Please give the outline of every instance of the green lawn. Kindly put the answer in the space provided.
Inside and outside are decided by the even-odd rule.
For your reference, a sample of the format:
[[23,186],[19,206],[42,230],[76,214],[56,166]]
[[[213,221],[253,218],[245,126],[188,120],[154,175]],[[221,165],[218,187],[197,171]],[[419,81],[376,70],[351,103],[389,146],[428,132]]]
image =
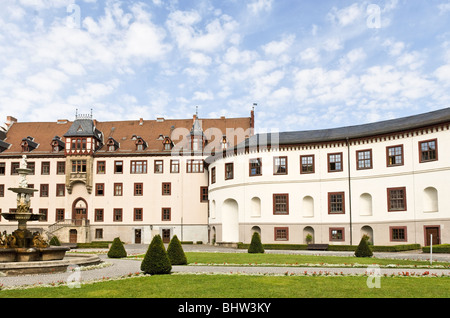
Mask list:
[[307,298],[311,297],[318,298],[383,298],[387,297],[391,298],[450,297],[450,277],[381,277],[381,288],[371,289],[367,287],[367,277],[361,276],[328,277],[322,276],[313,277],[297,276],[257,276],[235,275],[157,275],[131,278],[118,281],[110,281],[83,285],[79,288],[69,288],[65,286],[46,288],[41,287],[22,290],[0,290],[0,297],[9,298],[133,298]]

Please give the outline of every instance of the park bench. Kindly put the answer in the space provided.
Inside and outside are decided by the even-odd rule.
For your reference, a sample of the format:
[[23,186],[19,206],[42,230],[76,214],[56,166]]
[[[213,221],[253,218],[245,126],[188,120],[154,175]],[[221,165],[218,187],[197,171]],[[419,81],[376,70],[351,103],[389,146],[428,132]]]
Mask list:
[[308,244],[307,246],[307,250],[327,250],[329,245],[330,244]]

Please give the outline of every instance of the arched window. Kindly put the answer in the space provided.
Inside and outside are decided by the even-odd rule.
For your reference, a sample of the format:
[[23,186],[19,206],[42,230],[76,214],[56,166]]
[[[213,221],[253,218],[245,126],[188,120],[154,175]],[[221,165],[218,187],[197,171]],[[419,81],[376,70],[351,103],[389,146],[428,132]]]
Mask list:
[[251,199],[251,216],[254,217],[260,217],[261,215],[261,202],[260,198],[256,197],[255,197]]

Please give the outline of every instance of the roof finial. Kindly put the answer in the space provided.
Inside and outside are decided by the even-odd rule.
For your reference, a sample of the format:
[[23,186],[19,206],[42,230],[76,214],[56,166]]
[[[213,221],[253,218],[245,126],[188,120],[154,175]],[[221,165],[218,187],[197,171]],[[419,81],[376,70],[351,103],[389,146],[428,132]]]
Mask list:
[[198,117],[198,106],[196,106],[196,117]]
[[257,103],[253,103],[252,111],[253,110],[254,112],[256,105],[257,107]]

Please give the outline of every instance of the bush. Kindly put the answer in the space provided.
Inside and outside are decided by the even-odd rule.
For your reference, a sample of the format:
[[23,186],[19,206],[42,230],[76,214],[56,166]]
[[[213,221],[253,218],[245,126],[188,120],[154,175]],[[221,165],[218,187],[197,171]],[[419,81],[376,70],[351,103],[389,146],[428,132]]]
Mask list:
[[127,254],[122,242],[119,237],[118,237],[114,239],[108,252],[107,255],[110,258],[123,258],[127,256]]
[[365,236],[363,236],[355,252],[355,256],[358,257],[372,257],[373,255],[373,254],[369,246],[367,237]]
[[57,236],[54,236],[50,239],[49,244],[52,246],[61,246],[61,244]]
[[248,249],[248,253],[264,253],[264,249],[262,244],[261,241],[260,236],[258,232],[253,232],[251,243]]
[[[450,244],[442,244],[440,245],[433,245],[433,253],[450,253]],[[423,253],[430,253],[430,246],[423,246],[422,249]]]
[[171,264],[174,265],[185,265],[187,264],[187,260],[180,241],[178,239],[176,235],[174,235],[169,244],[167,251],[168,256]]
[[141,270],[146,274],[156,275],[159,274],[169,274],[172,268],[170,261],[167,254],[163,243],[160,235],[156,235],[153,239],[149,247],[141,264]]

